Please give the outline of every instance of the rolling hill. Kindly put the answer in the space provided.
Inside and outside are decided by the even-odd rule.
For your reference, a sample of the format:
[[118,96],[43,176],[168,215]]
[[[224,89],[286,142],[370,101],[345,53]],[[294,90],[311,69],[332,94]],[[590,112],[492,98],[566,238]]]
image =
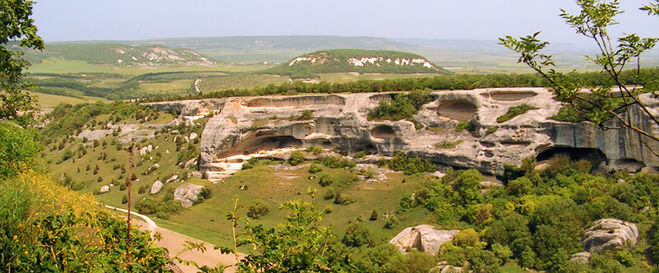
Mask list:
[[55,43],[53,44],[47,44],[44,51],[31,50],[26,52],[26,56],[29,61],[34,64],[65,60],[70,61],[80,61],[92,64],[105,64],[121,66],[130,66],[153,67],[164,65],[182,65],[186,66],[195,65],[212,65],[217,63],[212,59],[189,49],[179,48],[171,48],[158,45],[136,46],[128,46],[124,44],[114,43]]
[[348,73],[346,72],[369,73],[407,74],[424,73],[428,74],[441,73],[447,73],[446,71],[419,55],[411,53],[385,50],[341,49],[315,51],[314,52],[296,57],[288,62],[273,68],[265,70],[261,73],[283,75],[290,76],[294,78],[305,78],[314,77],[318,74],[325,73]]

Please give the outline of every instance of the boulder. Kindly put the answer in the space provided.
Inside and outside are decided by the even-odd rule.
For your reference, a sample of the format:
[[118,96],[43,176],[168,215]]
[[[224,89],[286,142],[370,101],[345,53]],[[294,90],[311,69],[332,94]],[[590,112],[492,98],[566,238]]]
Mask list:
[[159,192],[161,189],[163,185],[163,183],[161,181],[157,180],[152,185],[150,192],[151,194],[155,194]]
[[194,132],[192,132],[189,137],[189,140],[193,140],[197,138],[198,136],[198,134]]
[[584,263],[588,263],[590,258],[591,254],[590,252],[578,252],[580,253],[573,254],[570,259],[570,261],[579,261]]
[[174,175],[172,176],[168,179],[164,182],[166,183],[169,183],[177,180],[178,179],[178,175]]
[[445,261],[441,261],[434,267],[428,272],[431,273],[460,273],[464,272],[462,268],[463,267],[458,267],[450,265]]
[[174,200],[180,201],[182,206],[185,208],[189,208],[198,200],[198,196],[201,191],[203,187],[202,185],[186,184],[180,186],[175,189],[174,194]]
[[593,253],[600,253],[606,250],[623,248],[628,247],[635,247],[639,233],[635,224],[616,219],[600,219],[594,223],[591,227],[586,230],[582,237],[582,243],[586,251]]
[[414,227],[407,227],[392,239],[389,243],[390,243],[398,247],[404,254],[408,249],[413,248],[430,254],[434,256],[437,255],[440,246],[445,242],[452,241],[454,237],[460,230],[439,230],[429,225],[419,225]]
[[108,185],[104,185],[100,187],[99,192],[100,193],[104,193],[109,192],[110,188],[110,186]]
[[184,164],[185,169],[187,169],[191,167],[192,166],[196,166],[197,164],[197,159],[195,158],[193,158],[189,160]]

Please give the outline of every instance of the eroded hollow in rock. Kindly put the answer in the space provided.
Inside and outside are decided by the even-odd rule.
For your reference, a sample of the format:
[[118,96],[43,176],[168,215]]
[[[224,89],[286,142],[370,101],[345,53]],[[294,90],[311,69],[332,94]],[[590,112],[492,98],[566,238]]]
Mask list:
[[557,155],[562,154],[569,156],[571,160],[575,161],[582,160],[587,160],[591,162],[594,166],[598,166],[602,162],[608,162],[608,161],[605,155],[600,149],[592,148],[584,148],[562,147],[551,147],[539,153],[536,157],[537,162],[544,161],[552,158]]
[[463,121],[467,121],[472,119],[476,116],[477,112],[477,106],[473,103],[469,101],[463,100],[448,100],[440,103],[438,110],[438,114],[441,116],[450,118],[456,120]]
[[302,141],[291,136],[272,136],[268,136],[250,137],[238,143],[225,152],[220,155],[221,157],[225,157],[242,154],[248,154],[253,153],[264,150],[272,150],[286,148],[301,148],[303,145]]
[[623,169],[634,172],[636,172],[642,169],[646,165],[642,162],[638,162],[640,161],[630,158],[622,158],[624,159],[619,159],[614,162],[614,165],[616,168]]
[[371,134],[373,137],[386,139],[390,139],[395,137],[395,133],[392,127],[387,125],[378,125],[371,130]]
[[493,100],[500,101],[515,101],[524,99],[536,96],[538,94],[532,91],[492,91],[490,92],[481,93],[481,97],[482,96],[486,98],[492,98]]

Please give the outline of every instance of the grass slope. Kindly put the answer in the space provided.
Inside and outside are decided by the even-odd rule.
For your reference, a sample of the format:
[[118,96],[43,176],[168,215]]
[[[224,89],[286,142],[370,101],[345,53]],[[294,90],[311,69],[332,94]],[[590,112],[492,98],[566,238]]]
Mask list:
[[155,45],[145,46],[129,46],[121,44],[47,44],[45,50],[41,51],[33,50],[27,50],[25,56],[32,63],[46,63],[58,60],[79,61],[91,64],[109,64],[123,66],[130,66],[134,65],[143,66],[155,66],[173,64],[187,65],[194,64],[206,64],[210,65],[215,64],[210,57],[206,57],[192,50],[186,49],[174,49],[162,46]]
[[[370,73],[385,73],[402,74],[425,73],[446,73],[444,70],[429,62],[423,57],[416,54],[404,52],[384,50],[340,49],[313,52],[297,57],[289,62],[273,68],[263,71],[263,73],[292,76],[297,78],[304,77],[308,77],[323,73],[343,73],[347,72]],[[412,60],[422,60],[427,63],[430,67],[424,65],[424,63],[413,63]],[[375,58],[375,61],[365,61],[364,57],[368,59]]]

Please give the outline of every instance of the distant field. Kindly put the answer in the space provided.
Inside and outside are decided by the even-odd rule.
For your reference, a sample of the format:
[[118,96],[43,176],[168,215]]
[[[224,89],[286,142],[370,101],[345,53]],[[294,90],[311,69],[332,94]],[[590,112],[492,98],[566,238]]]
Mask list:
[[135,66],[119,66],[104,64],[93,64],[82,61],[55,59],[48,59],[41,63],[35,63],[29,68],[27,72],[32,73],[56,73],[60,74],[69,73],[115,73],[129,75],[138,75],[146,73],[172,72],[183,71],[215,71],[238,72],[252,72],[272,67],[272,65],[254,64],[220,64],[209,66],[187,66],[165,65],[154,68],[150,68]]
[[42,108],[52,108],[56,106],[61,103],[66,103],[76,105],[74,104],[88,103],[92,103],[98,101],[107,102],[107,100],[102,98],[94,97],[87,97],[79,98],[66,96],[47,94],[36,92],[34,92],[38,99],[39,103]]
[[233,75],[217,77],[203,78],[199,83],[199,87],[202,92],[216,91],[230,89],[242,89],[260,87],[266,86],[270,84],[278,85],[289,81],[289,77],[281,76],[258,74],[237,74]]

